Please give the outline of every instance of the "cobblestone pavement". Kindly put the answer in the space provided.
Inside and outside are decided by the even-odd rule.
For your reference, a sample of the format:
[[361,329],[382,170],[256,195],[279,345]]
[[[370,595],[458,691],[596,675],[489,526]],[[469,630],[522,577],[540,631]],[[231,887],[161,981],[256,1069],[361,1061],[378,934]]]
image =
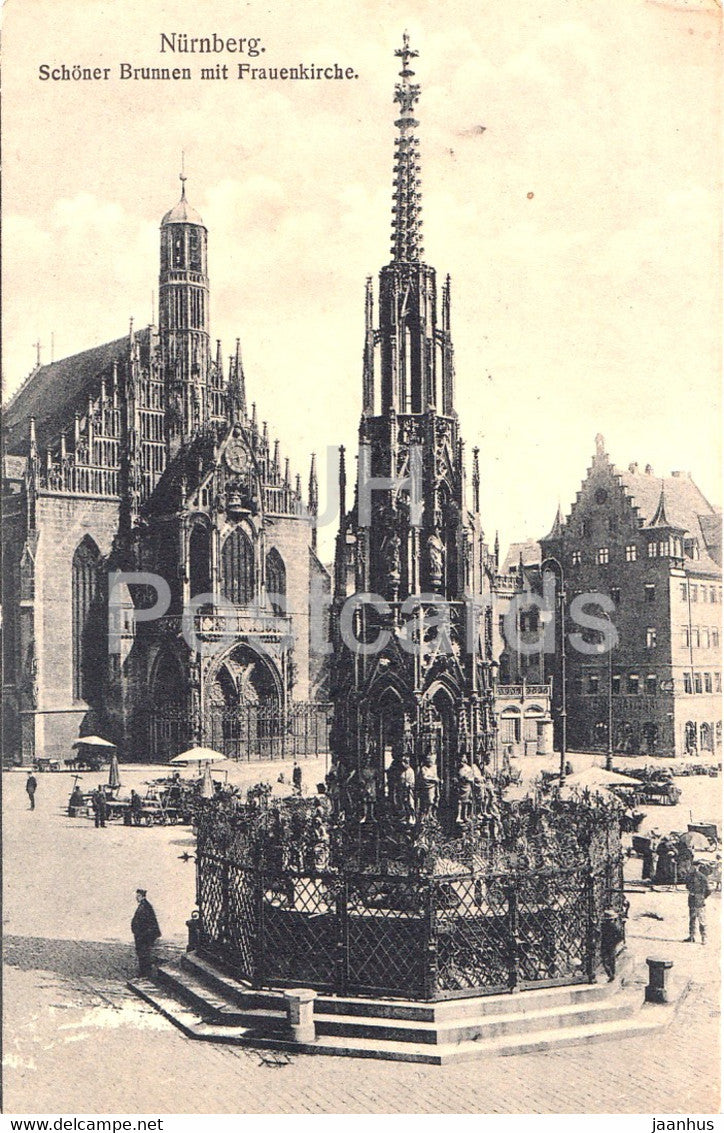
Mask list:
[[[668,1029],[640,1038],[490,1060],[444,1068],[373,1061],[304,1056],[277,1059],[257,1051],[192,1042],[125,990],[125,980],[136,970],[129,930],[135,885],[145,883],[160,915],[165,950],[171,955],[183,945],[183,922],[193,902],[193,863],[182,858],[194,849],[189,831],[176,828],[95,830],[91,823],[64,818],[61,811],[70,789],[70,776],[40,776],[37,811],[28,812],[21,774],[4,774],[4,1106],[7,1113],[148,1113],[713,1113],[719,1109],[719,894],[710,900],[711,939],[706,948],[682,943],[687,930],[686,898],[682,890],[633,894],[628,936],[638,980],[645,981],[645,956],[658,953],[673,959],[677,978],[689,986]],[[696,814],[718,812],[719,780],[684,779],[685,802]],[[654,814],[659,828],[669,830],[669,816],[659,807]],[[632,859],[632,875],[641,865]]]

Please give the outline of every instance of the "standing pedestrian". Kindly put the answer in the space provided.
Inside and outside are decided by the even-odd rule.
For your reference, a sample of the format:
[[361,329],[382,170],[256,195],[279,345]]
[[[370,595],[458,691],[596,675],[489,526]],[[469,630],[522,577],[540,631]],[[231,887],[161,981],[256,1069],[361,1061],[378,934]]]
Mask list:
[[92,798],[92,805],[94,813],[94,823],[96,828],[106,828],[107,804],[105,795],[100,784],[93,793]]
[[35,810],[35,793],[37,789],[37,781],[31,770],[30,772],[29,770],[25,788],[29,798],[30,810]]
[[701,863],[696,862],[686,884],[688,895],[689,921],[689,933],[687,941],[695,944],[697,924],[699,928],[702,946],[706,943],[706,916],[705,903],[710,893],[710,889],[707,878],[701,867]]
[[302,791],[302,767],[295,761],[293,766],[292,777],[292,782],[294,791],[297,795],[301,795]]
[[610,983],[615,979],[616,969],[616,960],[618,945],[624,940],[624,932],[617,911],[613,908],[609,908],[604,911],[601,929],[601,956],[604,969]]
[[139,888],[136,892],[137,907],[132,920],[131,925],[139,966],[139,976],[148,977],[152,975],[152,951],[154,943],[161,935],[154,909],[147,899],[147,891]]

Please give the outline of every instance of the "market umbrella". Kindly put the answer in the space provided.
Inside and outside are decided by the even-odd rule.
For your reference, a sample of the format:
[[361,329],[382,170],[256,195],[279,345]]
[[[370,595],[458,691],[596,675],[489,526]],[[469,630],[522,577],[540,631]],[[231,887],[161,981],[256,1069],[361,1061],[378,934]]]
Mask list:
[[85,746],[109,748],[115,748],[116,745],[98,736],[93,735],[80,737],[71,745],[73,748],[77,748],[82,745]]
[[211,763],[225,760],[226,756],[218,751],[205,747],[194,747],[174,757],[170,761],[171,764],[189,763],[193,762],[202,763]]
[[604,787],[623,786],[640,787],[640,781],[634,778],[596,766],[592,766],[566,777],[566,785],[592,789],[600,786]]
[[205,767],[200,789],[200,797],[206,799],[210,799],[214,797],[215,792],[213,782],[211,776],[210,762],[207,762]]
[[121,784],[118,757],[116,752],[114,749],[111,759],[109,769],[108,783],[109,787],[115,790],[119,788]]

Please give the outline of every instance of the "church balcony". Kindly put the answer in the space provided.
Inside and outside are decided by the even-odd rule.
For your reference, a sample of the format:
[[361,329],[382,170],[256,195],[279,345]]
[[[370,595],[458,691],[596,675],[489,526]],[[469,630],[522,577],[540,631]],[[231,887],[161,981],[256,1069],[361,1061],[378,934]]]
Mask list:
[[549,696],[551,687],[547,684],[542,685],[538,684],[526,684],[516,685],[496,685],[496,695],[500,698],[512,698],[524,700],[527,697],[534,697]]
[[[292,615],[282,615],[270,610],[225,607],[212,609],[207,606],[193,617],[193,632],[201,642],[220,642],[227,638],[231,641],[254,638],[287,649],[293,641]],[[151,624],[157,627],[157,631],[165,636],[190,636],[190,618],[180,615],[168,615],[157,619]]]

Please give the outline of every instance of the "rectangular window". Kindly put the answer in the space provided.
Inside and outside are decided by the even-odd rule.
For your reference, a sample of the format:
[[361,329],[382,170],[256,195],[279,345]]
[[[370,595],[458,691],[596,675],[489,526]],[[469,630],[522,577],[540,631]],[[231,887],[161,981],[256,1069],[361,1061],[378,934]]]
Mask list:
[[714,691],[717,693],[722,693],[721,673],[717,671],[714,675]]
[[597,561],[599,565],[604,565],[608,564],[609,560],[609,551],[608,547],[603,547],[598,549],[597,556]]
[[716,589],[714,586],[710,586],[709,599],[711,603],[717,603],[717,596]]
[[711,673],[706,672],[708,673],[704,673],[704,691],[707,693],[711,693],[713,690],[712,681],[712,677]]
[[637,548],[635,544],[627,544],[625,550],[625,558],[626,562],[632,562],[636,561],[637,557]]
[[645,601],[648,603],[655,603],[655,584],[649,583],[644,586]]
[[695,584],[690,584],[690,599],[692,603],[698,602],[698,586]]
[[659,543],[659,555],[662,557],[667,557],[670,553],[670,548],[669,541],[663,541]]
[[646,696],[655,696],[657,692],[657,678],[655,674],[649,674],[646,678]]
[[571,560],[572,566],[581,566],[581,552],[578,550],[572,552]]
[[698,694],[702,693],[702,677],[701,673],[694,673],[694,692]]
[[610,591],[611,598],[615,605],[620,605],[621,597],[621,590],[617,587],[613,587]]
[[689,627],[686,625],[682,627],[682,644],[684,648],[690,648],[691,641]]
[[646,649],[652,649],[656,647],[656,643],[657,633],[656,629],[652,627],[648,627],[646,631]]
[[596,695],[599,691],[599,675],[594,673],[588,675],[588,693],[591,695]]
[[647,551],[648,557],[657,557],[657,544],[654,542],[649,542],[648,544]]
[[621,673],[613,673],[611,677],[611,690],[613,695],[619,695],[621,691]]
[[711,644],[712,648],[718,649],[720,646],[720,634],[718,628],[712,628],[711,633]]
[[708,628],[704,627],[701,632],[701,640],[702,648],[709,649],[710,645],[710,634]]
[[693,690],[692,680],[692,676],[690,672],[685,672],[683,677],[684,683],[684,692],[687,694],[691,694]]
[[637,695],[639,692],[639,678],[638,674],[629,674],[627,680],[627,692],[631,695]]
[[681,600],[686,602],[688,597],[688,588],[686,582],[680,584],[680,592]]
[[699,627],[692,627],[691,633],[692,637],[692,648],[700,648],[700,631]]
[[703,585],[701,587],[701,600],[703,603],[707,603],[708,593],[707,586]]
[[590,527],[588,521],[585,520],[581,522],[579,530],[581,537],[586,538],[589,536]]

